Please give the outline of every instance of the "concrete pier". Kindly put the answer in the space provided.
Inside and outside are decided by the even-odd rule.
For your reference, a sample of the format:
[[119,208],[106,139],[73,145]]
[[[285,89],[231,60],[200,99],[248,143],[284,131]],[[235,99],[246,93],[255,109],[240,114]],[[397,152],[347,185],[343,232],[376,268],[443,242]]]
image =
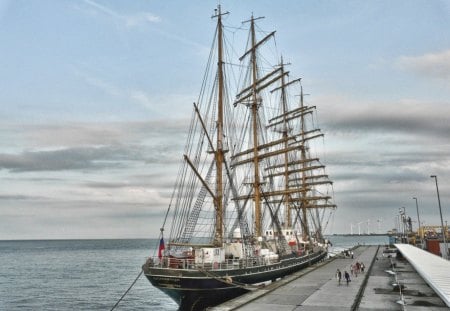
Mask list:
[[[348,310],[407,310],[430,310],[448,310],[444,303],[415,271],[406,260],[397,260],[383,255],[383,247],[373,246],[361,246],[354,250],[354,258],[339,256],[300,271],[293,275],[227,302],[210,310],[220,311],[237,310],[243,311],[266,310],[282,311],[287,310],[291,311]],[[347,286],[344,278],[339,285],[335,275],[337,269],[350,272],[350,265],[362,261],[366,267],[365,272],[351,277],[351,281]],[[400,280],[402,290],[395,284]],[[395,265],[395,274],[391,273]]]

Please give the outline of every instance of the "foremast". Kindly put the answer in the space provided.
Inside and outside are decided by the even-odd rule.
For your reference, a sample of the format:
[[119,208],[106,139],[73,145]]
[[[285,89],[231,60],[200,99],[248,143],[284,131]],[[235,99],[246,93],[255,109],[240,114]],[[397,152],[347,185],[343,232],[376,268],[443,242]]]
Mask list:
[[[222,247],[225,239],[225,218],[227,196],[229,185],[225,179],[227,145],[229,145],[226,140],[231,136],[229,126],[226,122],[227,94],[225,80],[224,39],[222,17],[229,12],[222,13],[220,4],[211,17],[217,19],[215,42],[210,54],[201,91],[197,103],[194,103],[194,113],[189,131],[185,148],[184,161],[178,175],[168,212],[171,210],[172,200],[174,200],[174,205],[169,246],[174,246],[174,252],[187,250],[200,247]],[[212,82],[210,89],[208,82]],[[226,175],[230,178],[228,170]]]

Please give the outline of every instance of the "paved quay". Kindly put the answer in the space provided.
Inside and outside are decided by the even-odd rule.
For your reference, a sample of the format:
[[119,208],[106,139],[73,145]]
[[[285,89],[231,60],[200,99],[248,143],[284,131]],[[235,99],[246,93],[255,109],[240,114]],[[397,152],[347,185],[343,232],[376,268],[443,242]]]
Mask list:
[[[357,310],[416,310],[448,310],[444,303],[415,271],[406,260],[397,260],[383,255],[383,246],[360,246],[354,250],[354,258],[339,256],[302,270],[293,275],[262,288],[239,297],[209,310],[222,311],[237,310],[241,311],[270,310],[282,311]],[[365,272],[352,277],[348,287],[343,279],[339,285],[335,277],[336,269],[350,272],[350,265],[358,261],[365,264],[366,268]],[[400,281],[405,286],[400,294],[398,287],[391,285]],[[399,303],[398,301],[406,301],[406,306]],[[386,272],[394,270],[395,274]]]

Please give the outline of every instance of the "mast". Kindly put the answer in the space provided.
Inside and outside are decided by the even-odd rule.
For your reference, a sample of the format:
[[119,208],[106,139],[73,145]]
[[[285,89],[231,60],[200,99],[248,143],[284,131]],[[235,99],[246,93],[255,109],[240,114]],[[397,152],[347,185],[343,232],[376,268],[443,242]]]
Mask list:
[[[262,193],[260,188],[261,184],[260,177],[260,162],[262,159],[260,155],[261,146],[259,140],[259,130],[260,125],[258,111],[261,104],[261,99],[259,95],[260,91],[277,81],[281,78],[280,69],[276,69],[260,79],[258,77],[257,49],[265,43],[269,39],[274,36],[275,31],[271,32],[262,39],[257,42],[255,27],[255,21],[264,18],[262,17],[255,18],[252,14],[251,19],[242,23],[250,22],[250,48],[238,59],[241,61],[248,56],[250,57],[251,70],[250,85],[241,90],[236,96],[236,100],[234,106],[241,103],[247,105],[250,109],[251,122],[250,127],[250,137],[252,141],[252,146],[244,153],[234,155],[232,159],[237,161],[232,165],[236,166],[246,163],[253,163],[253,172],[252,195],[246,197],[252,197],[254,204],[254,233],[257,238],[262,235],[262,212],[261,201]],[[252,157],[242,161],[236,160],[242,155],[247,153],[252,154]]]
[[[284,187],[287,192],[289,188],[289,171],[288,164],[289,166],[288,149],[288,127],[287,118],[286,114],[288,109],[287,106],[285,86],[284,68],[283,59],[281,57],[281,72],[282,76],[281,81],[281,93],[282,107],[283,119],[282,138],[284,141],[284,150],[286,150],[284,157]],[[286,228],[290,228],[292,226],[290,204],[290,194],[286,193],[284,197],[285,211],[285,224]]]
[[[302,181],[301,203],[302,215],[302,219],[301,223],[303,228],[302,233],[302,237],[303,241],[309,240],[309,227],[307,217],[307,205],[306,192],[308,192],[306,179],[307,179],[306,171],[307,169],[307,163],[306,161],[307,157],[306,153],[305,134],[305,119],[303,113],[301,116],[301,126],[302,140],[301,151],[302,171],[301,175]],[[304,110],[303,93],[303,88],[300,84],[301,89],[300,100],[300,109]]]
[[251,109],[252,109],[252,120],[253,142],[253,149],[254,181],[253,187],[254,189],[254,196],[255,218],[255,234],[257,237],[261,236],[261,225],[262,221],[261,206],[260,179],[259,175],[258,138],[258,105],[257,74],[256,46],[255,20],[252,14],[251,21],[251,40],[252,44],[251,53],[252,75],[252,93],[253,93]]
[[223,107],[224,87],[223,56],[223,48],[222,19],[221,6],[218,4],[217,14],[212,17],[217,17],[218,49],[218,96],[217,137],[215,157],[216,163],[216,193],[214,203],[216,208],[215,231],[215,238],[214,242],[215,246],[221,246],[223,242],[223,216],[224,212],[223,201],[223,165],[224,161],[223,138]]

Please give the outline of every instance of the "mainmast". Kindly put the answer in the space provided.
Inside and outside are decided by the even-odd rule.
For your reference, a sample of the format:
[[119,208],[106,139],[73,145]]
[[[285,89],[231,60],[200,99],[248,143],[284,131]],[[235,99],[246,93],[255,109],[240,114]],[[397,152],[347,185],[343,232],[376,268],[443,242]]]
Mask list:
[[254,181],[253,185],[254,191],[255,223],[255,234],[257,237],[261,236],[261,225],[262,221],[260,183],[259,169],[258,144],[259,146],[258,137],[258,105],[257,74],[257,69],[256,46],[255,21],[253,14],[250,21],[251,23],[251,40],[252,44],[251,53],[252,75],[252,92],[253,94],[251,107],[252,117],[253,146]]
[[[257,49],[275,34],[275,30],[257,42],[255,27],[255,21],[264,17],[254,18],[252,14],[251,19],[243,23],[250,22],[250,47],[239,60],[241,61],[248,56],[250,57],[251,73],[250,85],[241,90],[236,96],[235,106],[240,103],[245,104],[250,108],[251,124],[251,135],[252,144],[249,149],[237,154],[232,157],[235,166],[241,165],[247,163],[253,163],[253,175],[252,194],[246,196],[246,199],[252,198],[254,202],[254,233],[256,237],[262,236],[262,215],[261,198],[260,163],[262,159],[260,156],[261,145],[259,139],[260,124],[259,119],[259,109],[262,103],[262,99],[259,95],[260,92],[276,81],[280,79],[279,70],[275,70],[260,79],[258,76]],[[252,154],[251,158],[240,161],[236,159],[247,154]],[[237,197],[236,199],[241,200],[243,197]]]
[[214,244],[217,246],[221,246],[223,242],[223,237],[224,233],[223,224],[224,207],[223,202],[223,165],[224,161],[223,138],[223,111],[224,91],[223,52],[222,15],[229,14],[227,13],[221,14],[221,6],[218,4],[217,14],[212,17],[217,17],[217,21],[218,61],[217,63],[218,67],[218,96],[217,137],[215,157],[216,163],[216,194],[214,202],[216,208],[215,231],[215,237]]

